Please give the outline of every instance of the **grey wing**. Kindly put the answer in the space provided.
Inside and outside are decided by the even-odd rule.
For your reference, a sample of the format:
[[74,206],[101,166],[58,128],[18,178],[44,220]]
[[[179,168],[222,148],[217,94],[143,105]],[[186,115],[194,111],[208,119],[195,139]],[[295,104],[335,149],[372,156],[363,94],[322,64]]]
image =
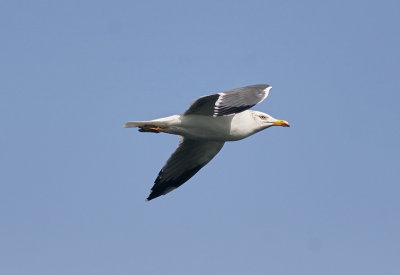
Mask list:
[[201,97],[193,102],[188,110],[184,113],[185,115],[192,114],[207,115],[216,117],[238,113],[248,109],[261,102],[268,96],[271,86],[266,84],[256,84],[258,85],[253,85],[222,92],[217,94]]
[[200,170],[204,166],[220,151],[224,144],[224,142],[216,141],[202,141],[183,138],[178,147],[168,160],[159,173],[157,178],[154,183],[155,183],[151,189],[151,192],[147,200],[153,199],[159,196],[164,195],[169,192],[180,186],[188,180]]

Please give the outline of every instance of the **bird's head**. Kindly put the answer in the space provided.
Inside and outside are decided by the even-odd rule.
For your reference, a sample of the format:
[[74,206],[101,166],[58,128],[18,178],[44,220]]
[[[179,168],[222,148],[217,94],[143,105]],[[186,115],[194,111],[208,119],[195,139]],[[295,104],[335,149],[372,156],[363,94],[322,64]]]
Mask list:
[[263,130],[264,129],[273,126],[277,126],[290,127],[290,125],[287,121],[283,120],[276,119],[269,115],[258,111],[253,111],[253,116],[254,118]]

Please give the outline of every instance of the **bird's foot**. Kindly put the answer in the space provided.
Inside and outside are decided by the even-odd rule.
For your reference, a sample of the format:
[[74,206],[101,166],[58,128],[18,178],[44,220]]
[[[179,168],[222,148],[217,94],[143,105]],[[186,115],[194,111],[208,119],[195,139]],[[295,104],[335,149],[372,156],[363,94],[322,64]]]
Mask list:
[[143,125],[145,126],[140,126],[139,128],[139,132],[146,132],[159,133],[164,131],[164,129],[158,126],[152,125]]

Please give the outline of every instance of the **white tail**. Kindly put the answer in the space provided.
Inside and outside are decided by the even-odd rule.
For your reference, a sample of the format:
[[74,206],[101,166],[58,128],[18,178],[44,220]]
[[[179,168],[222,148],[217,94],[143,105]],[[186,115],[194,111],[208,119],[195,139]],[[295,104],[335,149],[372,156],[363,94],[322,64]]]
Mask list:
[[175,116],[171,116],[152,120],[148,121],[130,121],[125,123],[124,128],[139,127],[139,131],[142,132],[153,132],[155,133],[164,132],[169,125],[174,122],[178,120],[179,122],[179,119],[180,115],[173,115]]
[[148,132],[157,133],[164,132],[165,129],[161,126],[163,126],[167,123],[154,120],[152,121],[133,121],[125,123],[124,128],[139,127],[139,132]]
[[131,122],[126,122],[124,126],[122,127],[126,128],[137,127],[143,126],[147,124],[151,124],[151,122],[149,121],[129,121]]

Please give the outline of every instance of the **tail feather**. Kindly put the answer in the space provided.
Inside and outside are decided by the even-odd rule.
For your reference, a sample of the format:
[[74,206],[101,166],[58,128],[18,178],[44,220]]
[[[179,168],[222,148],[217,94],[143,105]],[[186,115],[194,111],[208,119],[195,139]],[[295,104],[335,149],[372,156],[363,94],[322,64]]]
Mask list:
[[147,124],[149,124],[152,122],[148,121],[129,121],[128,123],[127,121],[123,127],[125,128],[138,127],[143,126]]
[[165,129],[162,127],[166,126],[166,122],[154,120],[150,121],[132,121],[125,123],[124,128],[138,127],[140,132],[150,132],[155,133],[164,132]]

